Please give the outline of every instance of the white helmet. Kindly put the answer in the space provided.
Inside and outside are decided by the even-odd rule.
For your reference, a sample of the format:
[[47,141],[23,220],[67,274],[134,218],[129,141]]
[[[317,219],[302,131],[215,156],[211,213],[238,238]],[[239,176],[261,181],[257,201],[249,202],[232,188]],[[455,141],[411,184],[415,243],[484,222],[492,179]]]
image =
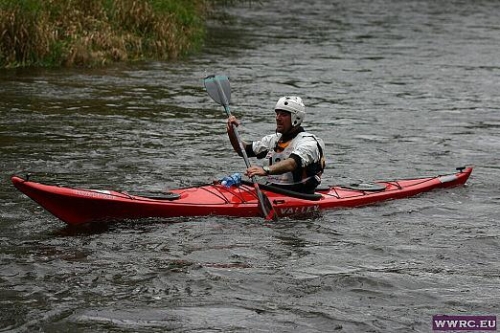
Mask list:
[[280,110],[286,111],[291,113],[291,120],[292,126],[297,126],[301,124],[305,117],[305,106],[301,98],[297,96],[284,96],[279,99],[275,107],[275,111]]

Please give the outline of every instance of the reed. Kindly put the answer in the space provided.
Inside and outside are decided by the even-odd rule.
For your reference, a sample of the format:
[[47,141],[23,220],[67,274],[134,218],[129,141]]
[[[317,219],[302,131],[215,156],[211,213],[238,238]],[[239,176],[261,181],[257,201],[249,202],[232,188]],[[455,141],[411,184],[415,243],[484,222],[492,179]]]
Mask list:
[[204,21],[211,5],[216,1],[196,0],[24,0],[0,0],[0,67],[39,66],[95,66],[117,61],[149,59],[168,60],[177,58],[195,49],[201,45],[205,31]]

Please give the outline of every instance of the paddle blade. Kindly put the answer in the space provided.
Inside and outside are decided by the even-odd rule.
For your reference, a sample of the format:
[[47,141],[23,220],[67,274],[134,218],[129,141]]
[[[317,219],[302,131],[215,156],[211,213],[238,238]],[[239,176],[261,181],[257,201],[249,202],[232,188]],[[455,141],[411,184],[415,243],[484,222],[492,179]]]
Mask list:
[[278,221],[278,216],[272,205],[272,204],[267,196],[262,193],[257,183],[254,183],[254,185],[258,199],[259,205],[259,210],[261,214],[266,220],[271,221],[269,220]]
[[228,106],[230,102],[231,98],[231,90],[229,80],[226,75],[208,75],[204,80],[204,84],[208,94],[216,102],[224,106]]

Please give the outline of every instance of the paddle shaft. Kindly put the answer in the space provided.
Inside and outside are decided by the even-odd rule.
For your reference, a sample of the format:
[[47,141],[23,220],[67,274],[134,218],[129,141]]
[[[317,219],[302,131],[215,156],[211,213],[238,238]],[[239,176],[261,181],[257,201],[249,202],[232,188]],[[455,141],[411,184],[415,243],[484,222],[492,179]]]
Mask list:
[[[243,142],[240,137],[237,128],[236,124],[232,124],[232,129],[234,133],[241,151],[244,160],[247,168],[249,168],[251,165],[248,158]],[[219,81],[215,80],[216,83],[219,89],[218,90],[221,95],[224,109],[228,118],[231,116],[231,112],[229,107],[227,98],[225,94]],[[252,175],[251,179],[253,183],[257,183]]]

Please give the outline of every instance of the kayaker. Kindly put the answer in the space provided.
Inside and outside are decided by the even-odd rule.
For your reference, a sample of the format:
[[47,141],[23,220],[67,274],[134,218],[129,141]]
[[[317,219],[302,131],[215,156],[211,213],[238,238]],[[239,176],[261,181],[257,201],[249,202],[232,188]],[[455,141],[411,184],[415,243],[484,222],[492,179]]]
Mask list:
[[[297,96],[284,96],[279,99],[275,107],[276,118],[276,133],[264,136],[261,140],[250,143],[242,142],[248,157],[265,158],[263,166],[251,166],[246,171],[246,175],[250,177],[257,176],[266,176],[268,184],[303,193],[312,193],[321,181],[321,176],[325,166],[324,152],[325,148],[323,141],[318,137],[305,131],[301,125],[305,117],[305,106],[301,98]],[[233,130],[232,124],[239,126],[240,122],[236,117],[232,116],[227,119],[227,132],[234,150],[241,156],[242,154],[236,137]]]

